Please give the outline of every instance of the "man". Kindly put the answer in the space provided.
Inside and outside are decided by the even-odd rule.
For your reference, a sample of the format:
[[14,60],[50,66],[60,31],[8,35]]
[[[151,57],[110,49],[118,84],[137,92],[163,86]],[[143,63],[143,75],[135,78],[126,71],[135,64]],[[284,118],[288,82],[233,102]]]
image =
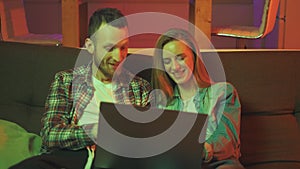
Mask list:
[[88,32],[89,36],[84,43],[87,50],[92,56],[92,60],[90,64],[77,67],[76,69],[58,72],[50,88],[50,92],[47,98],[45,107],[46,111],[42,119],[43,127],[41,131],[41,135],[43,140],[43,149],[46,153],[26,160],[11,168],[90,168],[93,158],[93,146],[97,137],[97,125],[99,114],[99,107],[101,101],[138,105],[145,106],[149,103],[149,93],[151,89],[150,84],[141,78],[135,77],[125,70],[117,71],[117,69],[128,54],[128,27],[126,19],[119,10],[111,8],[105,8],[94,12],[90,19]]

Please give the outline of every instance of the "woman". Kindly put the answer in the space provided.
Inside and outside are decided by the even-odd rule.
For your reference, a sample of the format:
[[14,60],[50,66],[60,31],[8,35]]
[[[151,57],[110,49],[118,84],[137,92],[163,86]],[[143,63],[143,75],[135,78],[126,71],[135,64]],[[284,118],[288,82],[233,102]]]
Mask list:
[[187,31],[180,29],[171,29],[161,36],[156,43],[154,62],[155,69],[152,74],[152,84],[154,88],[162,90],[167,98],[155,97],[156,103],[161,108],[208,114],[208,120],[203,154],[204,166],[221,169],[226,168],[245,168],[239,163],[240,151],[240,141],[239,137],[240,129],[240,112],[241,108],[237,92],[231,84],[227,83],[213,83],[208,74],[203,63],[196,43],[192,36]]

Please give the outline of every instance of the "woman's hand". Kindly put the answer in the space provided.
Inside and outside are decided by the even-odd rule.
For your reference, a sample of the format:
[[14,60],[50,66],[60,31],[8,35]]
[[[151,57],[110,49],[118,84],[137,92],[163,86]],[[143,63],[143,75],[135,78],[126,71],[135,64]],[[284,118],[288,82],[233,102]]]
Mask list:
[[213,158],[213,149],[212,145],[206,142],[204,143],[203,158],[203,159],[205,163],[209,163]]

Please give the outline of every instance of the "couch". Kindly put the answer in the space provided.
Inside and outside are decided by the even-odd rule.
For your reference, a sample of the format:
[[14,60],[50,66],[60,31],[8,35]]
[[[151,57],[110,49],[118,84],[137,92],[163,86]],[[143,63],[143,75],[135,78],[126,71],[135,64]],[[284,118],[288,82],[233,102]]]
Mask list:
[[[276,50],[244,50],[232,51],[226,50],[217,52],[221,60],[226,76],[226,80],[231,83],[237,88],[240,98],[242,106],[241,133],[241,149],[242,155],[240,159],[244,166],[248,169],[293,169],[300,168],[300,81],[300,51]],[[40,139],[38,135],[41,128],[40,120],[44,111],[44,105],[51,81],[52,81],[56,72],[71,68],[78,62],[77,58],[80,54],[83,63],[90,59],[87,54],[82,53],[80,49],[64,47],[45,46],[7,42],[0,42],[0,55],[1,60],[0,65],[1,80],[0,87],[0,118],[2,121],[11,122],[29,134],[34,135],[35,141]],[[150,56],[138,55],[136,54],[129,57],[135,57],[136,63],[142,63],[151,64],[152,60]],[[144,77],[146,80],[150,80],[150,75],[151,69],[140,72],[140,76]],[[33,153],[17,159],[6,164],[8,166],[37,153]],[[205,62],[214,52],[202,52]],[[1,149],[5,143],[5,139],[0,139],[0,155]],[[5,134],[0,122],[0,136]],[[222,81],[217,76],[214,81]],[[39,146],[41,141],[36,141]],[[129,69],[133,68],[127,65]]]

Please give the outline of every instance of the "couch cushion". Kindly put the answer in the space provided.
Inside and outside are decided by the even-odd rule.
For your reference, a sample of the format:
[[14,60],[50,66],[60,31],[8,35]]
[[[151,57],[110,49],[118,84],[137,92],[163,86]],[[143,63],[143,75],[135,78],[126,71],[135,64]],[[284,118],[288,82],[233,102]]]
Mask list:
[[28,131],[38,134],[41,127],[41,117],[44,112],[44,107],[45,101],[50,85],[55,73],[61,70],[69,69],[74,67],[77,56],[80,50],[78,49],[62,47],[48,46],[35,45],[16,43],[0,42],[0,50],[1,52],[0,73],[5,76],[1,76],[0,91],[1,95],[0,100],[0,115],[1,119],[4,119],[18,123]]
[[[295,74],[297,65],[296,64],[300,62],[300,57],[298,57],[298,52],[286,51],[241,51],[239,52],[233,51],[219,53],[226,75],[226,80],[232,83],[236,87],[239,94],[242,106],[242,114],[253,113],[270,113],[274,114],[293,113],[295,106],[295,97],[296,87]],[[204,57],[209,57],[211,53],[204,53]],[[220,79],[216,79],[217,82]]]
[[259,163],[254,165],[248,166],[247,165],[247,169],[299,169],[300,167],[300,163],[297,161],[283,161],[279,162],[274,161],[270,161],[267,163]]
[[[295,118],[292,114],[274,115],[248,115],[250,114],[242,116],[241,131],[241,148],[242,154],[241,161],[245,166],[264,165],[276,162],[279,163],[296,162],[300,163],[300,155],[299,157],[300,149],[300,132]],[[270,166],[265,168],[271,168]]]

